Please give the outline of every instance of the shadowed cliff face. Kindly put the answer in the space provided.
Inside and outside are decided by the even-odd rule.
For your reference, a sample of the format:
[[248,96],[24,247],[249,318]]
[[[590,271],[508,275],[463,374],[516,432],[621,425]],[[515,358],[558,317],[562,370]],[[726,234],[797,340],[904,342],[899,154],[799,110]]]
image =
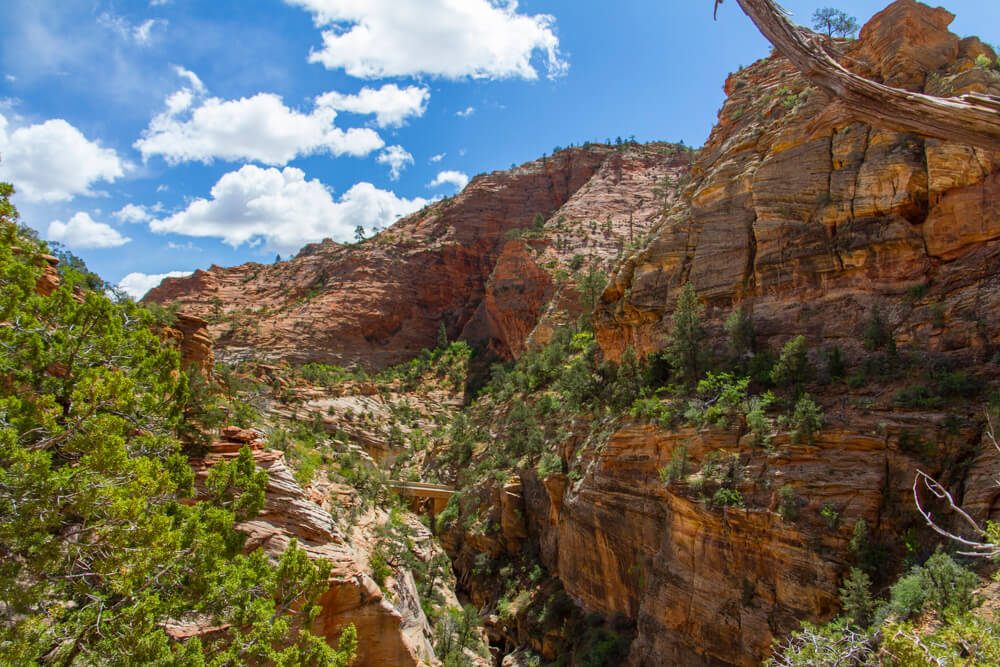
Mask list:
[[[382,367],[414,357],[421,349],[434,346],[442,323],[451,337],[489,345],[507,357],[520,351],[550,297],[572,283],[571,278],[556,277],[557,268],[579,254],[588,267],[599,262],[606,272],[624,245],[650,227],[669,195],[652,200],[655,181],[673,173],[675,181],[687,166],[686,154],[665,146],[615,150],[601,145],[567,150],[508,171],[476,177],[460,195],[429,206],[363,243],[346,247],[329,241],[305,247],[294,260],[271,265],[249,264],[227,269],[215,266],[185,278],[168,278],[145,297],[147,301],[182,304],[185,310],[211,320],[219,358],[229,360],[260,356],[299,363],[314,361]],[[593,239],[580,238],[576,226],[594,226]],[[530,230],[528,246],[515,238],[520,230]],[[588,191],[595,206],[581,205]]]

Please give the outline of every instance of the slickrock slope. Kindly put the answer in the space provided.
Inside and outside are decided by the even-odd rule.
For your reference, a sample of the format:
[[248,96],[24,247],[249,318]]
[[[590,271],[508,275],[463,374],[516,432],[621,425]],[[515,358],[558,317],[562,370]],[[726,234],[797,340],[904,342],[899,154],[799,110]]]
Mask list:
[[490,344],[497,352],[507,356],[518,353],[552,295],[557,293],[576,313],[575,298],[564,294],[573,282],[568,270],[557,276],[559,267],[610,270],[609,263],[627,243],[639,239],[658,217],[688,167],[688,153],[666,145],[609,147],[594,145],[566,150],[507,171],[476,177],[463,192],[408,217],[360,245],[340,245],[329,241],[305,247],[293,260],[272,265],[249,264],[227,269],[215,266],[185,278],[168,278],[145,297],[147,301],[182,304],[184,310],[209,320],[220,358],[228,360],[263,357],[300,363],[310,361],[383,367],[408,359],[424,348],[433,347],[442,323],[450,338]]
[[[751,311],[762,343],[777,343],[798,334],[839,345],[855,357],[863,322],[873,303],[898,301],[908,290],[919,297],[892,311],[889,321],[898,343],[918,344],[930,351],[959,351],[988,357],[1000,331],[1000,294],[993,287],[993,263],[1000,249],[994,241],[1000,236],[999,156],[975,149],[854,124],[844,127],[812,126],[830,102],[820,91],[808,87],[785,58],[772,57],[732,75],[725,84],[729,97],[709,140],[694,165],[692,182],[655,232],[649,246],[627,259],[603,297],[596,324],[599,343],[608,355],[617,359],[629,344],[642,353],[659,348],[670,325],[670,311],[680,287],[688,280],[713,307],[710,315],[723,318],[738,302]],[[980,53],[995,61],[994,52],[975,38],[961,40],[947,31],[952,15],[909,0],[899,0],[872,19],[855,42],[837,44],[850,66],[877,80],[935,94],[1000,93],[1000,71],[973,64]],[[943,315],[946,327],[933,326]]]

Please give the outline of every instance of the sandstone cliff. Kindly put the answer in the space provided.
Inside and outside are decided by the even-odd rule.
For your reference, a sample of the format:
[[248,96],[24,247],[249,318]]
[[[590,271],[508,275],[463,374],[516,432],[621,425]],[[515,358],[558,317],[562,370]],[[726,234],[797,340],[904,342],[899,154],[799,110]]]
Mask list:
[[[1000,155],[856,124],[843,127],[823,123],[829,101],[781,57],[771,57],[733,74],[725,84],[728,97],[707,145],[696,154],[667,145],[580,148],[474,180],[461,195],[428,207],[357,247],[323,243],[308,247],[290,262],[203,271],[184,279],[169,279],[147,299],[181,303],[210,320],[225,360],[253,356],[385,367],[434,345],[442,322],[449,337],[485,344],[507,359],[544,344],[595,296],[594,329],[605,358],[620,361],[629,347],[642,355],[662,349],[679,289],[690,281],[708,307],[706,348],[723,346],[722,321],[739,305],[752,315],[759,351],[777,351],[793,335],[806,335],[818,367],[837,349],[858,381],[824,375],[807,387],[827,414],[824,427],[811,442],[795,442],[779,427],[767,448],[749,446],[745,426],[671,429],[622,416],[591,439],[591,414],[575,418],[558,444],[557,471],[538,476],[534,463],[482,480],[464,493],[461,515],[441,534],[465,594],[484,611],[492,642],[520,660],[528,648],[553,661],[573,637],[541,610],[577,604],[628,629],[630,665],[752,665],[767,655],[773,638],[785,636],[803,620],[826,621],[837,611],[840,580],[857,557],[848,545],[861,518],[898,572],[927,529],[913,508],[911,485],[916,468],[939,477],[977,519],[1000,519],[1000,457],[982,434],[986,390],[998,375],[1000,220]],[[975,61],[997,55],[976,38],[961,39],[946,31],[952,15],[908,0],[900,0],[872,19],[855,42],[836,42],[844,63],[861,74],[898,86],[937,94],[1000,93],[1000,73]],[[409,399],[398,386],[376,391],[359,384],[347,391],[311,387],[301,393],[310,414],[364,445],[375,459],[392,460],[398,453],[390,437],[393,404]],[[919,383],[916,375],[872,373],[864,332],[878,306],[897,354],[927,371],[963,383],[948,396],[899,395]],[[458,401],[419,398],[414,430],[427,430],[456,411]],[[740,495],[743,506],[713,506],[709,492],[722,474]],[[507,438],[494,422],[474,451],[481,462]],[[515,561],[529,586],[514,601],[505,598]],[[675,480],[661,474],[678,456],[691,467]],[[416,464],[436,473],[443,467],[429,448]],[[603,271],[611,276],[594,294],[586,293]],[[528,575],[537,560],[549,576]],[[278,411],[295,418],[299,407]]]
[[560,309],[578,315],[572,272],[609,269],[626,244],[637,243],[671,200],[690,160],[688,152],[665,144],[611,148],[598,145],[569,149],[508,171],[478,176],[458,195],[427,207],[359,245],[340,245],[329,241],[305,247],[293,260],[272,265],[249,264],[228,269],[214,266],[184,278],[168,278],[145,297],[145,301],[180,304],[186,311],[209,320],[219,357],[230,361],[260,357],[301,363],[313,361],[380,368],[412,358],[423,348],[433,347],[443,324],[450,338],[488,345],[503,356],[516,355],[555,294],[558,305],[547,319]]
[[[560,460],[578,479],[559,474],[539,480],[532,470],[520,470],[514,511],[506,490],[484,482],[478,500],[463,511],[490,517],[492,531],[454,530],[443,537],[461,576],[484,601],[495,593],[472,575],[479,554],[513,558],[526,538],[539,549],[546,567],[584,608],[632,620],[637,634],[628,659],[632,665],[753,665],[768,655],[772,640],[794,630],[802,620],[827,620],[839,609],[838,586],[854,557],[849,548],[853,527],[863,518],[889,555],[887,568],[900,568],[908,553],[899,536],[923,534],[927,527],[914,510],[912,487],[917,468],[941,478],[979,520],[1000,518],[996,450],[982,436],[983,400],[954,400],[946,410],[913,409],[919,401],[899,399],[919,379],[905,375],[847,383],[824,380],[809,387],[826,409],[826,426],[811,444],[793,443],[786,434],[774,436],[769,452],[740,445],[741,431],[675,430],[624,420],[595,448],[576,435],[560,445]],[[606,357],[620,361],[629,346],[641,355],[663,349],[678,293],[689,280],[708,307],[707,348],[723,344],[722,321],[739,305],[752,315],[759,349],[777,349],[794,335],[806,335],[818,365],[837,347],[851,368],[865,368],[872,357],[863,334],[877,306],[901,355],[930,369],[961,369],[983,387],[995,381],[1000,310],[996,273],[1000,216],[996,201],[1000,155],[856,124],[838,128],[816,122],[830,102],[781,57],[770,57],[730,77],[718,124],[692,166],[690,181],[648,236],[644,247],[627,255],[601,297],[594,316],[596,335]],[[960,39],[946,31],[952,15],[908,0],[900,0],[872,19],[856,42],[839,42],[844,62],[867,77],[934,94],[1000,93],[1000,72],[974,63],[981,53],[994,62],[994,51],[975,38]],[[702,486],[720,459],[746,505],[713,509]],[[669,483],[660,476],[678,454],[689,459],[689,476]],[[554,659],[538,636],[519,638]]]
[[[648,247],[628,257],[603,296],[596,318],[598,338],[607,355],[617,359],[629,344],[641,353],[659,348],[670,323],[670,311],[679,289],[688,280],[714,308],[715,317],[723,317],[738,303],[750,310],[766,345],[801,333],[856,354],[863,320],[874,302],[894,303],[890,323],[898,343],[988,357],[996,340],[1000,315],[990,277],[1000,231],[1000,210],[995,204],[1000,155],[856,124],[843,127],[815,126],[830,101],[823,93],[809,87],[785,59],[773,56],[731,76],[725,84],[729,97],[719,114],[719,121],[693,168],[693,180],[656,230]],[[850,66],[877,80],[935,94],[1000,93],[1000,71],[974,65],[976,55],[996,56],[976,38],[961,40],[947,31],[952,15],[908,0],[895,3],[874,17],[855,42],[838,44]],[[947,328],[933,326],[933,311],[947,319]],[[901,304],[906,293],[920,296]]]

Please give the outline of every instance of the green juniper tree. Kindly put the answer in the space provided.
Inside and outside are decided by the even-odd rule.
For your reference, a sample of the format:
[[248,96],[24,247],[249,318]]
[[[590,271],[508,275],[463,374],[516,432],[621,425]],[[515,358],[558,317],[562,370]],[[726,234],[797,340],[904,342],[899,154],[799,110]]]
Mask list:
[[[257,469],[247,448],[232,462],[216,464],[205,479],[202,497],[194,496],[194,476],[177,437],[191,397],[187,375],[180,370],[178,354],[156,335],[153,315],[133,302],[114,303],[101,293],[87,290],[89,277],[72,268],[65,271],[60,287],[49,297],[35,291],[47,247],[19,229],[9,184],[0,186],[0,417],[0,664],[127,665],[348,664],[357,644],[353,629],[344,632],[339,652],[307,630],[318,611],[317,599],[328,587],[329,566],[315,563],[293,541],[275,566],[261,550],[244,554],[242,535],[233,528],[235,521],[255,516],[263,504],[267,475]],[[205,638],[172,639],[165,627],[190,622],[221,628]]]

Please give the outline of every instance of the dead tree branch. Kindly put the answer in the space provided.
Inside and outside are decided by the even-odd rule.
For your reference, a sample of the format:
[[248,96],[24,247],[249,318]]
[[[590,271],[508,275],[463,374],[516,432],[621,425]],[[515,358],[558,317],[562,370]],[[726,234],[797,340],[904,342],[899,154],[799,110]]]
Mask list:
[[[886,86],[850,72],[836,61],[821,36],[791,23],[784,11],[772,0],[737,0],[741,8],[773,46],[796,66],[808,80],[829,94],[836,102],[837,108],[823,117],[848,122],[864,122],[877,127],[975,146],[1000,152],[1000,97],[969,94],[954,98],[943,98]],[[722,0],[715,0],[715,10]]]

